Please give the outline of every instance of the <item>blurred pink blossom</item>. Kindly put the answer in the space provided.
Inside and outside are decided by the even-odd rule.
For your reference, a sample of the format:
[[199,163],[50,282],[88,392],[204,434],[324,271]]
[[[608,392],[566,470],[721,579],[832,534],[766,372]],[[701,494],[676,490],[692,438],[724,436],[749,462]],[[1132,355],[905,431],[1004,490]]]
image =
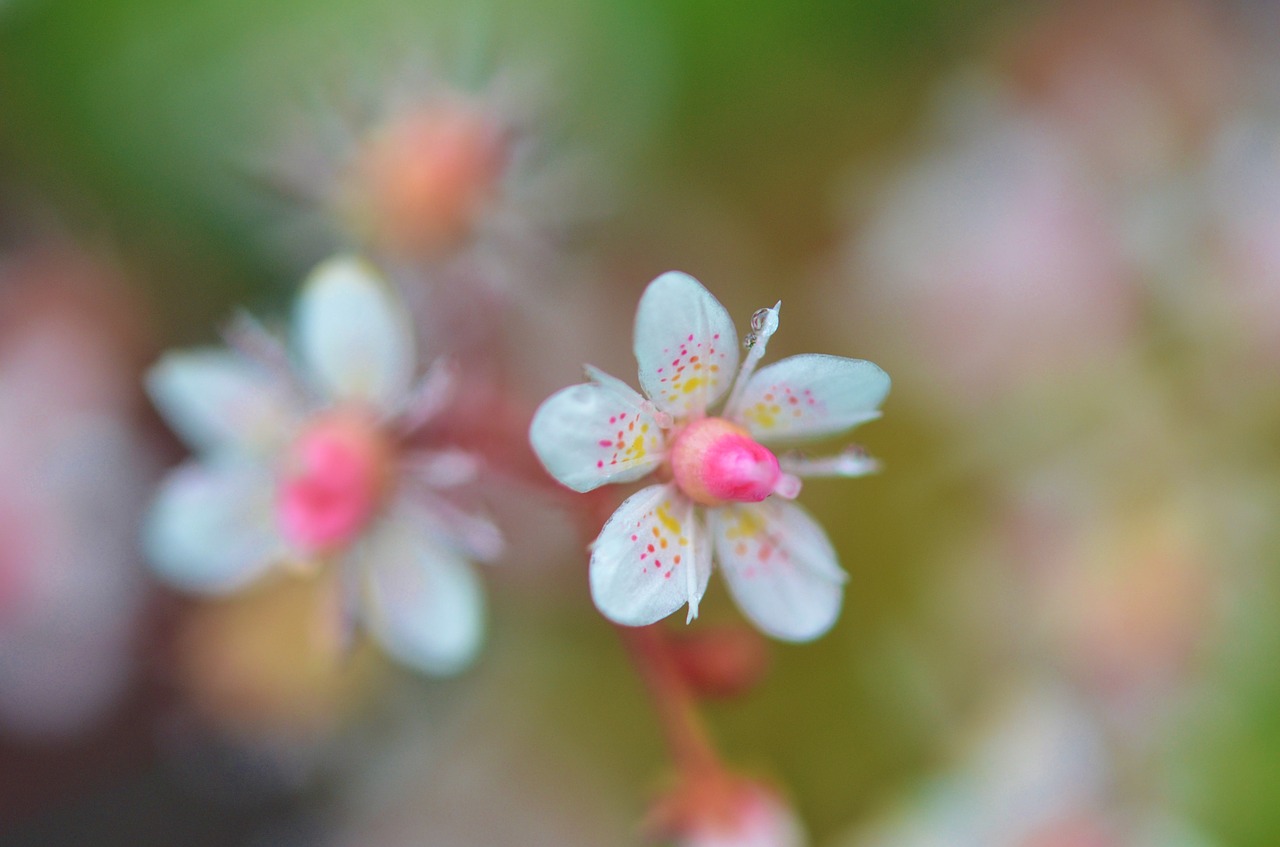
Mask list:
[[127,297],[110,272],[66,244],[9,257],[0,267],[0,580],[0,725],[13,734],[63,736],[88,729],[121,698],[132,678],[146,587],[134,532],[158,463],[139,432],[130,345],[112,319]]
[[1035,384],[1103,365],[1127,342],[1134,327],[1136,302],[1119,235],[1096,174],[1049,124],[1011,104],[1003,93],[981,87],[961,90],[959,100],[946,105],[958,118],[922,157],[910,163],[875,197],[849,248],[848,277],[855,286],[860,324],[872,337],[895,346],[894,359],[910,367],[927,390],[966,410],[979,407]]

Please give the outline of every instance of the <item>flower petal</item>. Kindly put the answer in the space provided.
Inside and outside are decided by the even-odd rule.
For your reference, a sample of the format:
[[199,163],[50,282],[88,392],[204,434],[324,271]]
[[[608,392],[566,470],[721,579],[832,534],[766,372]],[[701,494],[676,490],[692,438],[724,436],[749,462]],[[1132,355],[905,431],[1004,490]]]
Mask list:
[[731,592],[742,611],[765,633],[787,641],[809,641],[828,631],[839,616],[846,576],[837,563],[835,552],[821,527],[798,505],[774,498],[755,504],[733,504],[711,510],[709,522],[718,561]]
[[244,357],[225,350],[209,348],[166,353],[146,374],[146,388],[153,402],[174,430],[194,449],[211,450],[227,447],[256,452],[272,449],[284,440],[296,419],[296,400],[288,389],[266,369]]
[[635,322],[634,350],[638,363],[641,386],[659,409],[678,417],[700,416],[725,393],[734,378],[738,363],[738,341],[734,325],[726,309],[693,277],[677,272],[668,272],[651,282],[641,297]]
[[549,397],[536,411],[530,429],[530,442],[543,465],[558,481],[576,491],[585,492],[604,484],[635,481],[658,467],[664,455],[664,435],[648,405],[640,395],[617,381],[605,383],[594,381],[564,389]]
[[144,526],[144,547],[155,572],[165,581],[187,591],[215,594],[227,593],[249,583],[286,556],[286,549],[274,522],[272,481],[261,467],[247,463],[198,464],[192,461],[177,468],[162,483]]
[[606,523],[592,546],[589,575],[592,596],[598,608],[607,618],[621,624],[635,626],[651,624],[668,616],[686,603],[690,603],[690,616],[696,616],[697,605],[706,589],[711,568],[710,545],[694,513],[692,502],[679,493],[675,486],[669,484],[646,487],[624,501]]
[[389,653],[400,661],[433,676],[457,673],[471,663],[483,642],[486,603],[480,582],[469,562],[433,538],[431,533],[402,515],[392,516],[376,529],[359,555],[367,573],[364,618],[369,629]]
[[890,378],[878,366],[868,361],[816,354],[789,357],[760,370],[750,380],[742,400],[740,418],[752,435],[761,440],[785,438],[816,438],[838,433],[879,416],[878,408],[890,389]]
[[317,386],[329,399],[367,402],[391,414],[408,395],[416,357],[412,328],[402,306],[371,266],[353,257],[339,257],[323,263],[311,274],[299,298],[295,318],[296,342],[301,356]]

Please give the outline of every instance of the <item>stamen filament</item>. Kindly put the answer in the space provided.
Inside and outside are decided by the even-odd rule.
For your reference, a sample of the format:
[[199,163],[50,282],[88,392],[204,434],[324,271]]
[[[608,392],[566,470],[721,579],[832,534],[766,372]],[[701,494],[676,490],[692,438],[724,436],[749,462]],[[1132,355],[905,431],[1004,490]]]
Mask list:
[[802,477],[857,477],[877,472],[881,466],[878,461],[870,457],[859,447],[853,446],[836,455],[824,457],[813,458],[794,452],[779,456],[779,465],[785,472]]
[[747,337],[749,347],[733,386],[730,396],[724,408],[723,415],[728,418],[736,419],[748,381],[765,353],[768,341],[778,328],[781,300],[774,307],[760,310],[753,315],[751,325],[752,330]]

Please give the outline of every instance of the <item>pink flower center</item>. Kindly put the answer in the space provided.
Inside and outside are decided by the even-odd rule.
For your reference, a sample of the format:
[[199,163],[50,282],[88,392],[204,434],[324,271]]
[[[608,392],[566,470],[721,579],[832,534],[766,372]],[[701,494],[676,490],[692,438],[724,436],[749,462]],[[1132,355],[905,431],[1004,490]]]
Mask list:
[[277,516],[285,539],[306,553],[321,553],[347,546],[366,528],[378,509],[390,484],[391,468],[391,448],[383,434],[373,422],[362,416],[337,414],[321,418],[302,433],[292,446],[278,491]]
[[777,458],[770,450],[753,440],[745,429],[721,418],[705,418],[691,423],[676,437],[671,453],[671,466],[676,483],[685,494],[695,501],[707,505],[718,505],[728,502],[761,502],[773,493],[792,498],[798,491],[798,480],[782,472]]

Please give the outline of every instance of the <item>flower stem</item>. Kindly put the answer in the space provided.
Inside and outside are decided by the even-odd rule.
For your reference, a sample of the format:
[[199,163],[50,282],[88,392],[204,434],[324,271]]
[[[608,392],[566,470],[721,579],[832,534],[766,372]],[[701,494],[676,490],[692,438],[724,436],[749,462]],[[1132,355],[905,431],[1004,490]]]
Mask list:
[[686,779],[722,771],[720,759],[712,744],[697,707],[697,700],[673,661],[667,640],[659,624],[645,627],[617,627],[618,632],[649,692],[673,760]]

